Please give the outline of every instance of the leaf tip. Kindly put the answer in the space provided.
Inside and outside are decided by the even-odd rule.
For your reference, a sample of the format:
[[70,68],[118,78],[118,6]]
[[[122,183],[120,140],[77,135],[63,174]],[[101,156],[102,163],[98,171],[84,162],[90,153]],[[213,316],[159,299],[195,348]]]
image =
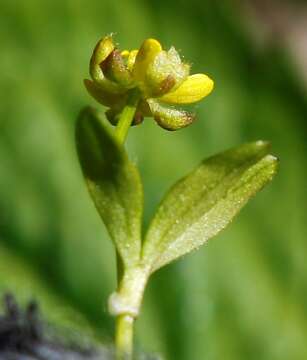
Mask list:
[[264,159],[269,163],[272,165],[272,170],[274,176],[278,170],[280,161],[279,158],[271,154],[267,154],[269,155],[266,155]]
[[82,108],[79,113],[78,117],[78,121],[81,121],[79,120],[83,119],[89,115],[95,115],[97,114],[97,110],[94,108],[90,106],[86,106]]

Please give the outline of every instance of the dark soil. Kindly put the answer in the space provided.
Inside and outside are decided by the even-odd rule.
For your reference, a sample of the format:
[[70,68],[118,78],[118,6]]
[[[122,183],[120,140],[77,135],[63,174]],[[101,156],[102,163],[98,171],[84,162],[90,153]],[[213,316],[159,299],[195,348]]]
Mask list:
[[[6,294],[4,297],[4,314],[0,314],[0,360],[114,360],[114,352],[108,347],[93,345],[85,347],[80,345],[80,340],[75,342],[65,340],[61,330],[52,328],[43,321],[40,315],[37,303],[33,301],[28,303],[24,310],[19,306],[12,295]],[[161,360],[161,358],[156,356],[142,353],[137,353],[135,360]]]

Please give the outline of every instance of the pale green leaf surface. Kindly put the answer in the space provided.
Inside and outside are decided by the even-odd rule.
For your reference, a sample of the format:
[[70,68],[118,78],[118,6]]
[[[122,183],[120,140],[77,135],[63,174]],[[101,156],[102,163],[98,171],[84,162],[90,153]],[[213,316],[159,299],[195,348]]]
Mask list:
[[277,159],[268,154],[269,144],[261,141],[240,146],[204,160],[195,170],[175,184],[170,190],[160,205],[155,216],[150,225],[145,241],[143,252],[143,260],[152,264],[152,272],[183,255],[199,247],[227,226],[249,199],[262,189],[265,184],[270,181],[276,172],[277,164]]
[[130,162],[123,146],[119,144],[109,129],[103,124],[103,120],[99,118],[98,114],[92,108],[85,108],[81,113],[78,120],[76,128],[76,140],[78,153],[80,162],[89,191],[97,209],[108,230],[125,265],[128,266],[133,265],[139,259],[141,240],[141,223],[143,207],[143,191],[139,173],[134,164]]

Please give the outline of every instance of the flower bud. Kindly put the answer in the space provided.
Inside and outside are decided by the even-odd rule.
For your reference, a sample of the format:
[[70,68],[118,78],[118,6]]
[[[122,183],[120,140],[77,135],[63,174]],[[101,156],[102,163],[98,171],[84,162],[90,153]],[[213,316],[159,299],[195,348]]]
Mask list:
[[107,36],[98,42],[94,50],[90,63],[90,74],[93,80],[85,80],[84,83],[89,93],[100,103],[108,107],[106,115],[111,124],[116,125],[132,91],[138,94],[138,103],[132,124],[136,125],[142,122],[145,116],[153,117],[160,126],[168,130],[176,130],[187,126],[193,122],[195,116],[189,112],[164,105],[189,104],[199,101],[213,91],[214,82],[206,75],[202,74],[189,75],[190,66],[182,61],[177,51],[172,47],[167,51],[163,50],[161,45],[156,39],[146,39],[142,44],[139,50],[123,51],[116,49],[111,36]]

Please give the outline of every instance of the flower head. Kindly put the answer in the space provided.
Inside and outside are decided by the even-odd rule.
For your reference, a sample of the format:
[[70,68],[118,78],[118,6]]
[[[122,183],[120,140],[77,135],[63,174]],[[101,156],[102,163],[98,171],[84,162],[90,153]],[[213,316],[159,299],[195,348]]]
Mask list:
[[182,61],[177,51],[172,46],[168,51],[164,50],[159,42],[154,39],[145,39],[139,50],[123,51],[118,50],[113,41],[112,36],[107,36],[98,42],[94,50],[90,63],[90,73],[92,80],[85,79],[85,85],[89,93],[99,102],[109,108],[106,113],[107,117],[112,124],[116,125],[120,114],[126,104],[130,91],[138,91],[140,100],[135,114],[133,124],[140,124],[145,116],[153,117],[160,126],[168,130],[175,130],[189,125],[195,118],[194,114],[173,107],[173,105],[188,104],[198,102],[213,90],[214,83],[207,75],[203,74],[190,75],[190,66]]

